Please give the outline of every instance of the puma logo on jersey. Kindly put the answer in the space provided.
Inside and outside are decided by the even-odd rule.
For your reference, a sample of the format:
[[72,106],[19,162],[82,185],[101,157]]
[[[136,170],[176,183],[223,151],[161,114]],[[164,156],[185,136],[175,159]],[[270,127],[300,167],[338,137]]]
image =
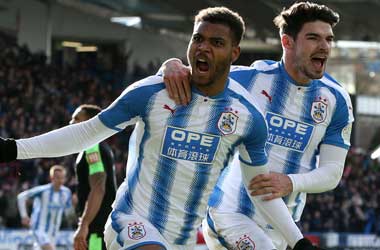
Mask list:
[[167,110],[168,110],[173,114],[174,114],[176,110],[171,108],[171,107],[166,104],[162,107]]
[[262,90],[261,94],[262,94],[266,97],[267,97],[270,103],[272,102],[272,96],[271,96],[264,90]]

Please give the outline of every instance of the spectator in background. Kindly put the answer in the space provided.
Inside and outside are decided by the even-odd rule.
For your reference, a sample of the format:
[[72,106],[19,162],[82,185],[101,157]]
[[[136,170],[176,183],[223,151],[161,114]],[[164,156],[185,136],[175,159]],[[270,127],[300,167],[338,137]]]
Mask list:
[[[77,188],[78,203],[77,210],[79,218],[78,227],[74,235],[74,250],[106,250],[103,238],[104,227],[109,214],[113,210],[111,206],[115,198],[116,190],[116,182],[114,160],[113,153],[106,142],[101,142],[82,152],[77,156],[76,164]],[[70,124],[73,124],[85,121],[97,115],[101,110],[99,106],[87,104],[81,104],[74,112]]]
[[[60,227],[63,213],[67,213],[71,207],[71,203],[72,195],[70,189],[62,185],[65,183],[66,171],[64,167],[59,165],[55,165],[51,167],[50,172],[51,183],[44,185],[35,187],[20,193],[17,197],[17,201],[20,214],[21,215],[22,225],[31,229],[36,243],[40,246],[42,250],[51,250],[55,249],[55,237]],[[29,199],[33,199],[33,206],[31,218],[29,216],[27,210],[26,201]]]

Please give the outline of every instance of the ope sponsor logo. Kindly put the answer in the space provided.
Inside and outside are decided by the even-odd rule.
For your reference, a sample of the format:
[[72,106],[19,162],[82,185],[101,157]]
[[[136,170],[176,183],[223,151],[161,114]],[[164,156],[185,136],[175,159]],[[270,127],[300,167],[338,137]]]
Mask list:
[[185,130],[173,129],[170,134],[171,135],[171,139],[178,142],[188,143],[189,144],[194,143],[198,143],[200,147],[201,146],[208,147],[212,147],[215,137],[216,136],[211,136],[193,132],[190,132]]
[[217,150],[220,142],[220,136],[213,135],[204,133],[200,133],[179,128],[170,126],[169,125],[166,129],[162,146],[161,155],[173,159],[177,159],[191,161],[201,163],[211,164],[214,159]]
[[306,135],[307,132],[310,125],[305,124],[279,116],[273,115],[270,118],[269,123],[271,126],[283,129],[284,130],[289,130],[295,133],[302,135]]
[[266,118],[268,125],[268,143],[288,148],[297,151],[304,152],[304,151],[310,140],[314,130],[314,126],[310,124],[305,123],[290,119],[271,112],[266,112]]

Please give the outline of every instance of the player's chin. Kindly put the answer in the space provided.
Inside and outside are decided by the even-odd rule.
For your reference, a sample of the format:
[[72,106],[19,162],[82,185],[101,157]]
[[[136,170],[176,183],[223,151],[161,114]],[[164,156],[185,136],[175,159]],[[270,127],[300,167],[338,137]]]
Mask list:
[[315,70],[309,71],[309,73],[308,77],[311,79],[321,79],[323,77],[324,73],[324,69],[322,70]]
[[206,86],[210,84],[210,79],[209,75],[203,75],[205,74],[199,75],[195,74],[192,76],[192,80],[195,84],[196,82],[196,85],[201,86]]

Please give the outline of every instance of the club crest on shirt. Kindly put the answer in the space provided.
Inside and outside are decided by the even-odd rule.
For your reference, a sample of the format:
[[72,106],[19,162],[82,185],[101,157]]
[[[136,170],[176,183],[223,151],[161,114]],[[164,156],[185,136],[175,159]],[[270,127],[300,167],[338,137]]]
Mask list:
[[249,236],[245,235],[241,237],[240,238],[237,242],[236,240],[237,249],[242,250],[253,250],[255,249],[255,245],[254,243]]
[[322,100],[322,98],[318,99],[320,100],[315,101],[312,103],[311,114],[312,118],[316,123],[320,123],[324,122],[327,116],[327,108],[328,106],[326,100]]
[[218,128],[221,132],[224,135],[228,135],[234,133],[236,129],[237,125],[238,116],[235,114],[231,112],[223,112],[220,117],[218,121]]
[[128,226],[128,236],[129,238],[134,240],[138,240],[142,238],[146,235],[146,232],[144,226],[142,222],[136,222],[132,223],[129,223]]

